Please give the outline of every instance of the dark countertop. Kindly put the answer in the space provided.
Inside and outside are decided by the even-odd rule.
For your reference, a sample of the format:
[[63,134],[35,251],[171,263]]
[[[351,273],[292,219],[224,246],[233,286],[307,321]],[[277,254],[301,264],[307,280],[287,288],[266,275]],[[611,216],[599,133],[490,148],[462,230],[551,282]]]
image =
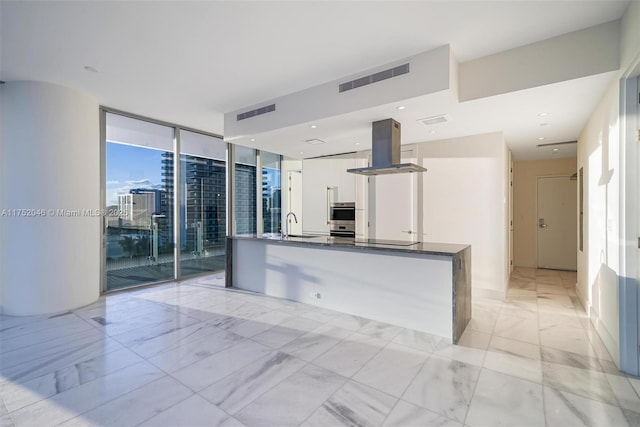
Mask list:
[[290,236],[284,239],[279,235],[268,235],[260,236],[248,234],[249,235],[238,235],[231,237],[234,239],[264,241],[265,243],[282,244],[292,244],[298,246],[326,246],[340,248],[350,248],[354,249],[409,253],[411,254],[424,255],[453,256],[467,248],[470,245],[426,242],[417,242],[415,243],[402,241],[363,239],[358,238],[354,239],[324,236],[302,237]]

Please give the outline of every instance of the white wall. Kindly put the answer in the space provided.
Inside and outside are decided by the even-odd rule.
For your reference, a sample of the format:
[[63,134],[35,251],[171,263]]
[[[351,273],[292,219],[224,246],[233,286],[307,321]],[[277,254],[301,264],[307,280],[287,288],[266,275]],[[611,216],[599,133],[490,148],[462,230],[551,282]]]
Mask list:
[[466,101],[501,94],[602,73],[617,70],[620,58],[620,21],[616,20],[527,45],[483,57],[460,64],[460,101]]
[[[615,363],[619,365],[620,356],[619,291],[619,278],[622,256],[621,249],[624,245],[620,238],[624,219],[619,212],[624,212],[625,204],[620,197],[625,185],[624,163],[624,148],[626,137],[620,126],[620,82],[617,78],[608,89],[580,135],[578,142],[578,169],[584,168],[585,235],[583,252],[578,251],[578,280],[577,293],[588,312],[592,322]],[[632,2],[622,20],[620,77],[631,68],[636,67],[640,52],[640,2]]]
[[429,170],[422,174],[423,186],[423,241],[471,244],[472,274],[472,288],[474,295],[503,298],[506,293],[509,272],[508,263],[508,197],[509,167],[508,150],[502,132],[422,143],[418,145],[419,163]]
[[82,93],[60,86],[38,82],[15,81],[1,85],[1,141],[0,149],[2,177],[0,184],[0,209],[43,209],[46,216],[15,216],[5,215],[0,217],[1,246],[0,251],[0,308],[3,314],[22,315],[58,312],[75,308],[92,302],[99,297],[100,270],[101,216],[56,216],[51,210],[64,209],[69,210],[100,209],[100,168],[99,109],[95,99]]

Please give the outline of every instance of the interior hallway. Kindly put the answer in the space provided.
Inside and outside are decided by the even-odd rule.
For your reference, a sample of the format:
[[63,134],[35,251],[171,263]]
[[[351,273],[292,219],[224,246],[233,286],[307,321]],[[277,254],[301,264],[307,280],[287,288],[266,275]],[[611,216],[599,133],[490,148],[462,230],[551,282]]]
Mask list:
[[0,317],[0,426],[98,425],[149,426],[189,425],[254,426],[306,425],[419,426],[427,425],[468,426],[506,425],[565,426],[583,425],[608,426],[640,425],[640,379],[626,377],[618,372],[574,296],[575,273],[525,269],[515,270],[506,302],[474,299],[474,317],[458,347],[438,337],[306,305],[222,288],[222,275],[103,296],[95,304],[57,316]]

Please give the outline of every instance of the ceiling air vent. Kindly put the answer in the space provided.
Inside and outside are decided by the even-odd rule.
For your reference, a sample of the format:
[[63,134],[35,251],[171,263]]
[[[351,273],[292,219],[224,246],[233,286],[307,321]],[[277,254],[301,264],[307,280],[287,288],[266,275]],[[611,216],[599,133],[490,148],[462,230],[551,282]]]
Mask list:
[[382,71],[347,82],[339,84],[339,91],[340,93],[364,86],[384,80],[406,74],[410,72],[409,63],[408,63]]
[[577,141],[566,141],[564,142],[545,143],[537,144],[537,146],[538,148],[543,147],[553,146],[564,145],[573,144],[577,144]]
[[319,139],[307,139],[309,140],[305,140],[305,142],[311,145],[317,145],[326,143],[327,142]]
[[276,104],[273,104],[262,107],[249,111],[244,112],[239,114],[237,114],[237,121],[240,121],[249,118],[264,114],[275,111],[276,109]]
[[440,115],[426,118],[417,120],[419,122],[423,124],[428,126],[451,121],[451,117],[447,114],[442,114],[444,115]]

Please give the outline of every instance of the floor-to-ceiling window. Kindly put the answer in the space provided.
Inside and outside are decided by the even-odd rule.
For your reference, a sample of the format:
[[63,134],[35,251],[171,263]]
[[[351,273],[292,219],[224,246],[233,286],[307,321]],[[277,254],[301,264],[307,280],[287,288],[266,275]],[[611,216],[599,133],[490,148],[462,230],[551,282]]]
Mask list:
[[181,220],[180,267],[181,276],[184,277],[202,274],[211,271],[217,271],[225,268],[226,186],[226,168],[225,155],[226,145],[221,139],[195,132],[180,130],[181,166],[181,202],[180,206]]
[[262,200],[262,211],[263,233],[280,233],[281,229],[281,155],[263,151],[261,152]]
[[173,199],[170,189],[173,182],[173,165],[166,159],[173,154],[174,128],[138,120],[116,114],[106,113],[106,177],[105,200],[106,211],[105,222],[105,251],[106,289],[111,290],[174,278],[174,260]]
[[280,225],[280,155],[265,152],[260,154],[262,166],[258,166],[258,150],[246,147],[226,144],[221,137],[103,108],[104,178],[103,188],[106,213],[104,227],[103,289],[107,291],[205,274],[225,269],[225,241],[227,217],[227,175],[226,150],[232,149],[235,157],[233,191],[235,198],[235,214],[236,234],[255,234],[260,228],[268,232],[279,232]]
[[257,229],[256,194],[257,184],[256,165],[257,159],[256,150],[242,146],[235,146],[235,206],[236,228],[236,234],[255,234]]

